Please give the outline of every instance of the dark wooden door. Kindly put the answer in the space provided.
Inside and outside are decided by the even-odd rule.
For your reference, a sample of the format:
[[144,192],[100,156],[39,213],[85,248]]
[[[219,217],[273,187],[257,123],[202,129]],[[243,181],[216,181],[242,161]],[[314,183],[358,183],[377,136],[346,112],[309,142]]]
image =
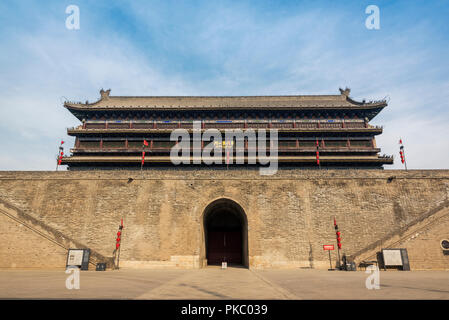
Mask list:
[[222,262],[226,262],[229,264],[242,264],[242,239],[240,231],[210,231],[208,234],[208,264],[221,264]]

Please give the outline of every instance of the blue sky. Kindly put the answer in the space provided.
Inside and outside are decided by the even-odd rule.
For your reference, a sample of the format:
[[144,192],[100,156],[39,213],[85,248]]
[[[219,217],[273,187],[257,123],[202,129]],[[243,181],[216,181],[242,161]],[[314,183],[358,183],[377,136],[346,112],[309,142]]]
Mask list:
[[[406,149],[408,167],[415,169],[448,168],[449,150],[449,1],[358,1],[115,1],[1,1],[0,9],[0,170],[55,170],[55,153],[62,137],[70,146],[74,141],[66,136],[66,128],[77,125],[79,121],[61,106],[64,100],[93,101],[99,99],[99,90],[111,88],[111,95],[253,95],[338,94],[338,87],[350,87],[352,98],[372,100],[388,97],[390,105],[371,122],[384,127],[384,133],[376,139],[383,153],[395,155],[395,164],[387,168],[402,168],[398,156],[398,139],[402,136]],[[372,3],[380,8],[380,30],[368,30],[365,26],[365,8]],[[66,7],[73,4],[80,8],[80,30],[69,30],[65,27]]]

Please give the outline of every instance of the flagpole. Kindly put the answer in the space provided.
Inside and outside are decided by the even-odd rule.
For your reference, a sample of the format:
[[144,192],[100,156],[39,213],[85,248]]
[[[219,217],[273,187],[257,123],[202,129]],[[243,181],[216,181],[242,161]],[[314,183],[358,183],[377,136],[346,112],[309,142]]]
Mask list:
[[142,151],[142,155],[141,166],[141,173],[143,169],[144,157],[144,153],[145,155],[144,151]]
[[123,218],[121,221],[121,226],[119,228],[121,232],[120,237],[121,235],[120,241],[120,245],[118,249],[117,265],[117,269],[119,269],[119,261],[120,257],[121,245],[121,240],[123,236]]
[[114,253],[114,257],[115,269],[119,269],[119,264],[121,245],[121,241],[123,233],[123,218],[121,218],[121,223],[119,227],[119,231],[117,233],[117,237],[116,241],[117,241],[116,245],[116,249]]
[[59,150],[57,158],[56,171],[58,171],[58,168],[62,159],[63,153],[63,148],[62,146],[64,142],[62,138],[61,140],[61,144],[60,142]]
[[340,259],[340,247],[338,237],[338,224],[337,226],[335,215],[334,218],[334,226],[337,238],[337,256],[336,269],[340,270],[341,266]]
[[403,145],[402,139],[401,137],[399,142],[400,144],[400,152],[402,159],[401,158],[403,165],[404,163],[405,169],[407,172],[407,167],[405,153],[405,149]]
[[[143,173],[143,169],[145,158],[145,147],[148,147],[148,143],[145,138],[143,141],[142,149],[142,153],[141,168],[141,174],[143,180],[144,178]],[[151,152],[151,150],[152,144],[151,144],[149,152]],[[152,143],[152,140],[151,141]]]
[[401,149],[403,150],[404,160],[405,170],[407,171],[406,157],[405,154],[405,148]]
[[144,139],[142,147],[142,154],[141,167],[141,171],[142,173],[144,163],[145,151],[146,140]]
[[404,157],[404,161],[405,171],[407,171],[407,167],[405,155],[405,151],[403,151]]

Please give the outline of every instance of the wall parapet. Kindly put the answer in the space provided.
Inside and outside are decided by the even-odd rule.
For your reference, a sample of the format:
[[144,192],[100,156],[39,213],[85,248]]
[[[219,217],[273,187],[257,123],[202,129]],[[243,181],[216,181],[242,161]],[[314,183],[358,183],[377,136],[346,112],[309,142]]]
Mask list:
[[209,169],[191,170],[187,169],[173,170],[152,169],[143,171],[133,170],[100,170],[76,171],[0,171],[0,180],[31,180],[35,179],[40,180],[68,180],[72,179],[77,180],[121,180],[125,179],[142,180],[189,180],[193,179],[202,180],[284,180],[337,179],[387,179],[391,182],[397,179],[449,179],[449,169],[432,170],[350,170],[304,169],[280,170],[274,175],[270,176],[264,175],[260,175],[258,170],[231,169],[229,170],[223,169],[213,170]]

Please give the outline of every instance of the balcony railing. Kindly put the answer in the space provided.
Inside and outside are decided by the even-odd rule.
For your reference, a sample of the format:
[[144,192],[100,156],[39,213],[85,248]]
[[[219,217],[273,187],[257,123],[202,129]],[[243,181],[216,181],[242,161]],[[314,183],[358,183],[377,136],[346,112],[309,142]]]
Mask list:
[[[263,128],[267,129],[271,128],[282,129],[356,129],[360,128],[375,129],[383,129],[383,126],[375,126],[362,122],[345,121],[331,122],[317,121],[308,121],[272,122],[205,122],[201,122],[201,129],[207,129],[211,128],[220,129],[245,129],[249,128],[258,129]],[[88,123],[75,127],[68,128],[69,131],[88,129],[91,130],[99,129],[103,130],[108,129],[121,129],[125,130],[130,129],[174,129],[178,128],[189,129],[193,128],[193,122],[145,122],[106,122],[96,122]]]
[[[120,146],[112,147],[102,147],[84,146],[80,145],[81,146],[70,149],[73,152],[101,152],[105,151],[114,152],[143,152],[141,151],[150,152],[169,152],[173,147],[163,147],[141,148]],[[350,147],[346,146],[347,147],[320,147],[318,151],[322,152],[380,152],[380,148],[365,146]],[[278,146],[277,150],[280,152],[316,152],[316,147],[302,147]],[[244,147],[242,148],[234,148],[231,150],[238,151],[257,151],[257,149],[249,147]],[[267,146],[266,151],[275,150]],[[222,148],[223,152],[225,152],[226,148]],[[192,148],[190,150],[196,150],[198,149]],[[200,148],[201,151],[205,148]]]

